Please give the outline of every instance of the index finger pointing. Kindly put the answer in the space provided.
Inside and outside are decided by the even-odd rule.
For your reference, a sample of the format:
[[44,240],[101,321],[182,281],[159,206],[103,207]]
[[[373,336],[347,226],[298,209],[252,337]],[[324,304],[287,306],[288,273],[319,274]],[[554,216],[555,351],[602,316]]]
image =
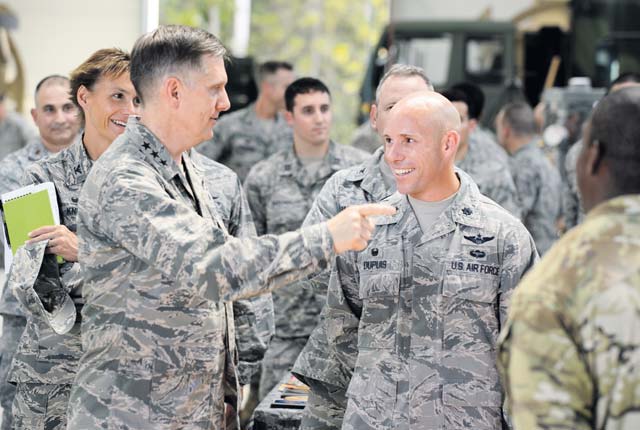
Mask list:
[[360,215],[364,216],[392,215],[396,213],[396,208],[392,206],[385,204],[365,204],[356,206]]

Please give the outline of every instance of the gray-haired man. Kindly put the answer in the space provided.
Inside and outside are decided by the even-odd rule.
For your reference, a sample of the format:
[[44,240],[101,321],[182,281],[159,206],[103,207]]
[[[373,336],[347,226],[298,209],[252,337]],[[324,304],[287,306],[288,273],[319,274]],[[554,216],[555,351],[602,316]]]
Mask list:
[[212,200],[204,178],[197,172],[187,150],[210,138],[219,113],[229,108],[224,63],[225,50],[217,38],[203,30],[180,26],[163,26],[137,40],[132,52],[131,79],[142,102],[142,121],[130,121],[125,132],[95,164],[80,195],[78,216],[79,256],[84,268],[83,353],[69,404],[68,428],[189,429],[221,428],[224,423],[225,372],[232,372],[235,355],[230,310],[223,302],[255,295],[290,283],[324,268],[336,253],[364,247],[373,230],[366,216],[394,212],[392,208],[371,205],[351,208],[326,223],[278,236],[238,239],[229,236]]

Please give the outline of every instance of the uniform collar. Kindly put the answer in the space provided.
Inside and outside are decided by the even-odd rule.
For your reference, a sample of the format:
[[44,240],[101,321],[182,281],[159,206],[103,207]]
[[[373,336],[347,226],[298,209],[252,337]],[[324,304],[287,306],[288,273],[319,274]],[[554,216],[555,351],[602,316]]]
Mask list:
[[44,145],[40,137],[32,139],[28,146],[26,147],[27,151],[27,157],[30,162],[34,162],[39,160],[51,154],[48,149]]
[[[176,177],[182,186],[199,208],[203,217],[213,219],[221,230],[226,234],[226,230],[222,222],[215,212],[211,211],[210,197],[202,175],[192,161],[188,151],[183,152],[181,157],[186,175],[182,171],[170,155],[167,149],[154,134],[135,117],[130,117],[127,123],[126,132],[132,137],[127,142],[138,146],[138,150],[142,153],[145,159],[155,170],[159,172],[166,181],[172,183]],[[189,176],[190,182],[185,176]]]
[[360,183],[360,188],[368,194],[372,196],[374,201],[380,201],[388,197],[395,191],[387,187],[380,169],[380,163],[384,162],[383,158],[384,154],[384,148],[380,147],[367,160],[360,165],[353,168],[346,177],[347,181]]
[[516,150],[512,155],[512,156],[516,156],[518,154],[524,154],[533,150],[538,147],[538,143],[540,142],[540,138],[538,137],[534,137],[526,144]]
[[[439,217],[428,232],[424,233],[424,242],[446,234],[456,229],[458,224],[477,228],[481,228],[486,224],[486,220],[479,208],[479,202],[480,194],[476,185],[468,175],[463,171],[459,169],[455,169],[456,174],[460,180],[460,186],[456,196],[451,204]],[[396,214],[389,216],[381,216],[376,218],[376,225],[401,224],[417,224],[417,219],[406,196],[396,192],[389,197],[381,201],[397,208]]]
[[[245,108],[244,121],[247,125],[254,124],[259,121],[266,121],[257,117],[256,107],[256,103],[253,102]],[[285,123],[285,120],[282,114],[278,112],[275,117],[274,121],[276,124]]]
[[313,177],[308,177],[308,174],[303,164],[295,153],[293,146],[293,142],[289,145],[287,149],[282,151],[283,159],[282,165],[279,171],[279,176],[288,176],[296,178],[297,181],[304,185],[308,185],[330,176],[337,171],[345,167],[347,163],[343,159],[338,152],[336,142],[330,141],[327,153],[322,160],[322,164]]
[[590,211],[587,214],[586,220],[602,216],[613,215],[632,215],[636,217],[640,217],[640,194],[631,194],[615,197],[599,204]]
[[142,153],[146,161],[168,181],[171,181],[176,175],[183,176],[178,166],[171,156],[166,148],[154,134],[145,126],[139,122],[139,120],[132,116],[128,119],[126,133],[134,137],[128,140],[133,144],[138,146],[138,150]]
[[83,184],[93,164],[93,162],[88,155],[85,147],[83,143],[83,138],[84,134],[80,133],[74,140],[74,141],[68,149],[62,151],[62,156],[66,159],[65,162],[67,164],[65,182],[66,185],[70,185]]

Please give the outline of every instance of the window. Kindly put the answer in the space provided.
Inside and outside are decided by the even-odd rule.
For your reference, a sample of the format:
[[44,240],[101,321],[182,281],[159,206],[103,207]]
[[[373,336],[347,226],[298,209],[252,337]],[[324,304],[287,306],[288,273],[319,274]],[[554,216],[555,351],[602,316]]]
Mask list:
[[465,70],[467,77],[477,82],[482,81],[489,83],[502,83],[504,74],[503,67],[504,42],[501,36],[490,36],[486,37],[473,37],[467,38],[465,49]]
[[397,63],[409,64],[422,67],[425,71],[427,75],[435,86],[441,86],[447,84],[451,56],[452,44],[453,44],[451,35],[447,34],[441,36],[406,39],[399,39],[397,45]]

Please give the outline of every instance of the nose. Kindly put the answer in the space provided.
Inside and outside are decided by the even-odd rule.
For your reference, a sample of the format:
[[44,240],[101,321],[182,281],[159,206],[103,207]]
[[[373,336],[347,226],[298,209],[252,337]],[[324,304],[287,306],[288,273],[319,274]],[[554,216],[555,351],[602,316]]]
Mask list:
[[59,124],[64,123],[68,120],[63,109],[56,109],[55,113],[54,122],[54,123]]
[[230,102],[226,89],[224,89],[221,96],[218,100],[216,104],[216,110],[219,112],[227,111],[231,106]]
[[129,112],[130,110],[130,115],[134,115],[139,116],[141,111],[140,103],[135,101],[135,98],[132,98],[128,106]]
[[392,140],[385,142],[384,147],[384,154],[385,160],[389,163],[400,161],[404,159],[403,151],[402,150],[402,146],[396,143]]

